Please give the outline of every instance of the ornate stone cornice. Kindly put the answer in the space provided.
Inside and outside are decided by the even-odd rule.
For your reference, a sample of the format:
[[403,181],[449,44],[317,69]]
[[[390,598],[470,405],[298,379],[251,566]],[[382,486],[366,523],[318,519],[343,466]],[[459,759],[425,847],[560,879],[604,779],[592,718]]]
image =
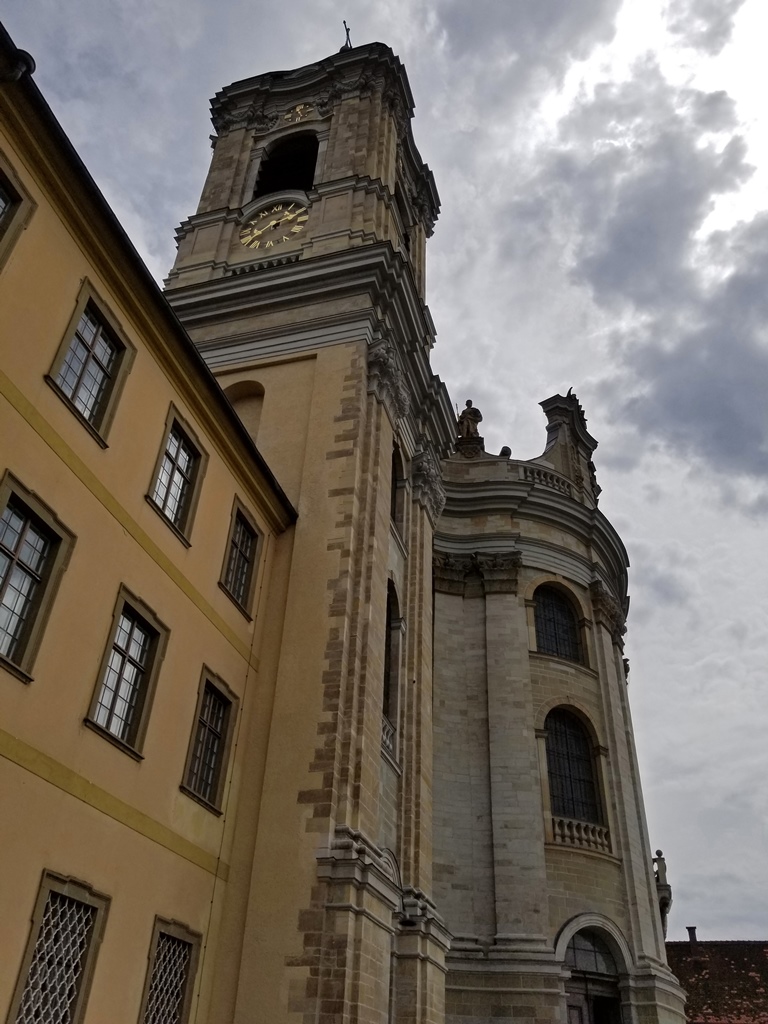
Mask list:
[[394,912],[402,909],[402,891],[390,856],[360,831],[345,825],[336,826],[329,846],[317,851],[318,878],[333,883],[346,883],[375,895]]
[[435,551],[433,558],[433,573],[435,590],[440,592],[464,595],[470,578],[480,578],[484,594],[503,593],[516,594],[518,589],[518,577],[522,559],[521,553],[517,551],[498,553],[480,553],[455,555]]
[[623,636],[626,632],[625,615],[619,603],[600,581],[593,581],[590,586],[590,591],[593,613],[593,618],[596,624],[604,626],[610,634],[614,643],[623,646]]
[[368,349],[368,391],[374,394],[378,400],[384,404],[388,411],[393,423],[407,414],[411,406],[411,393],[405,375],[398,364],[393,345],[385,340],[376,343]]
[[475,558],[480,572],[482,576],[485,593],[507,593],[516,594],[518,587],[518,574],[522,559],[520,552],[516,551],[508,553],[477,554]]
[[419,502],[426,511],[434,528],[444,507],[446,498],[438,461],[430,449],[426,448],[416,453],[413,459],[412,468],[412,491],[413,499]]

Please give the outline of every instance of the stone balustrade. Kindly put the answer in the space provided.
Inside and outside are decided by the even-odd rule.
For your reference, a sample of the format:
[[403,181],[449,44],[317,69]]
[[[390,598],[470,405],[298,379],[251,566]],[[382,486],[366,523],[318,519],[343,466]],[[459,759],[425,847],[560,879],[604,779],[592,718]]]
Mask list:
[[610,837],[608,827],[559,817],[552,817],[553,840],[556,844],[594,850],[602,852],[610,852]]

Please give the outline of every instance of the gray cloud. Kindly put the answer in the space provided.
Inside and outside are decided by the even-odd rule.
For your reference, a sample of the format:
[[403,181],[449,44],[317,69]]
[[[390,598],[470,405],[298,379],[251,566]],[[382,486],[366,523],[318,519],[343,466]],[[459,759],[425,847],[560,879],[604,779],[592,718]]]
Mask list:
[[670,32],[680,37],[684,43],[711,55],[717,55],[731,39],[734,19],[746,0],[672,0],[667,9],[668,27]]

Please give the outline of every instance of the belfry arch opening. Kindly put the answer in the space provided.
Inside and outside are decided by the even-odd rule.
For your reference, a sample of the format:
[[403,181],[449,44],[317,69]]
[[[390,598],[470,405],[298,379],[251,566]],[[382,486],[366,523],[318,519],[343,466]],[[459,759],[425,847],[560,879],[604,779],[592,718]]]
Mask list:
[[224,388],[225,393],[252,439],[256,442],[264,401],[264,388],[258,381],[246,380],[234,383]]
[[303,133],[289,136],[275,143],[262,158],[253,198],[255,199],[285,190],[295,190],[310,191],[313,186],[319,146],[317,135],[311,133]]

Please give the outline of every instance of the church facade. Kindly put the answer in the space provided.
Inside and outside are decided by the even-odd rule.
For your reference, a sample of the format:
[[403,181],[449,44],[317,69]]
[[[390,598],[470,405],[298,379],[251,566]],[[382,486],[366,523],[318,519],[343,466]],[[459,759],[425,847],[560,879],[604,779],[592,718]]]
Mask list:
[[[345,49],[315,65],[234,82],[213,99],[214,149],[198,210],[177,230],[178,256],[160,295],[33,85],[30,60],[3,37],[0,241],[0,303],[31,330],[21,351],[14,326],[3,336],[3,392],[2,471],[0,700],[3,707],[1,791],[19,828],[3,853],[0,1007],[9,1022],[123,1020],[231,1024],[249,1021],[588,1024],[682,1022],[684,996],[668,968],[628,708],[622,642],[627,603],[627,559],[621,541],[598,509],[592,438],[575,395],[542,402],[548,425],[544,454],[528,463],[485,452],[479,411],[469,401],[457,425],[445,387],[429,367],[435,332],[425,299],[426,245],[440,211],[436,186],[412,136],[413,98],[400,60],[381,43]],[[42,305],[33,293],[42,262],[50,285]]]

